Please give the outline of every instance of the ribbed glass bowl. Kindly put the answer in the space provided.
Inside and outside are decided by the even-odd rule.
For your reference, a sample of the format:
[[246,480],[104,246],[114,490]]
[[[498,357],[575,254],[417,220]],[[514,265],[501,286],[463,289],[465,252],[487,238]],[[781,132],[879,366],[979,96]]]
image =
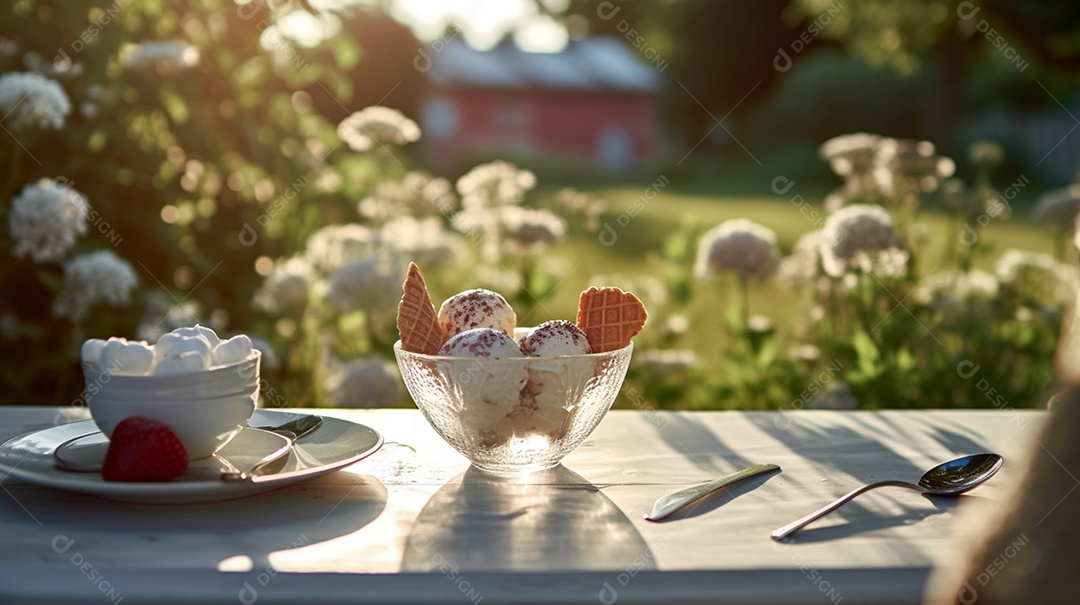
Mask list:
[[586,355],[484,359],[426,355],[404,351],[399,340],[394,347],[399,369],[410,394],[435,431],[479,469],[497,474],[516,474],[554,467],[593,431],[610,408],[623,383],[633,349],[632,343],[616,351]]

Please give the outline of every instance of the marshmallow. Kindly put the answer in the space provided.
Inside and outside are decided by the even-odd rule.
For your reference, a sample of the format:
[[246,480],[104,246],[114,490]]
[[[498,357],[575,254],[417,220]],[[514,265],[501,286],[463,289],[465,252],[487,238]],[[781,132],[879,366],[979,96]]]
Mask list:
[[156,345],[156,356],[160,363],[165,357],[178,355],[187,352],[197,352],[204,360],[209,361],[212,348],[207,339],[203,335],[189,336],[180,335],[174,332],[170,332],[161,336]]
[[101,360],[101,353],[107,341],[100,339],[88,339],[82,345],[80,354],[82,363],[91,365],[99,368],[102,367]]
[[214,348],[212,353],[213,365],[224,365],[236,362],[245,359],[252,354],[253,347],[251,339],[245,335],[237,335],[227,340],[223,341]]
[[161,359],[156,366],[155,373],[159,375],[186,373],[201,371],[207,369],[208,365],[208,358],[195,351],[185,351],[175,355],[168,355]]
[[212,349],[218,345],[221,341],[217,334],[211,329],[197,324],[192,327],[183,327],[175,329],[171,333],[187,337],[196,337],[201,336],[206,339]]
[[100,357],[100,363],[103,370],[113,375],[144,375],[150,373],[154,360],[154,348],[142,341],[135,341],[129,342],[124,339],[115,337],[109,339],[102,347]]

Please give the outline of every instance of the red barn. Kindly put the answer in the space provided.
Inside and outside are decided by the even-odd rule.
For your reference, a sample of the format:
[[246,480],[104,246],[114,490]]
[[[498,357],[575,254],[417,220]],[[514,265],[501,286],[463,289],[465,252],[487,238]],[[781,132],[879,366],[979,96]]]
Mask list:
[[475,50],[459,39],[449,40],[437,53],[430,49],[432,87],[421,116],[425,145],[441,169],[458,169],[475,154],[490,156],[508,152],[541,153],[580,158],[608,171],[627,171],[642,163],[658,150],[661,143],[654,98],[660,83],[660,73],[616,38],[595,37],[571,41],[564,51],[557,53],[533,53],[521,51],[509,40],[488,51]]

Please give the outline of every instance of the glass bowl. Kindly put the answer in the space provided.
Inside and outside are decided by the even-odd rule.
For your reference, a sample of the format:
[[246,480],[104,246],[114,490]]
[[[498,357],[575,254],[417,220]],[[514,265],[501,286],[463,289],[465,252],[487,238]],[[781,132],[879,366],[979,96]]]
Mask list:
[[410,395],[435,431],[479,469],[496,474],[516,474],[554,467],[592,432],[610,408],[622,385],[631,357],[633,344],[611,352],[584,355],[485,359],[426,355],[404,351],[399,340],[394,349],[400,371]]

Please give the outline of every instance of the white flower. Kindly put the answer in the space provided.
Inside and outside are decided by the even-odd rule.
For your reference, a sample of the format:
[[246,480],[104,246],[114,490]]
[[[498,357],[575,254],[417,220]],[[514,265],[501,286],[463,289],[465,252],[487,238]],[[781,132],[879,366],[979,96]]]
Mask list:
[[58,130],[64,126],[66,116],[71,113],[71,102],[62,87],[56,82],[36,73],[24,72],[14,72],[0,76],[0,121],[11,130],[23,130],[35,128]]
[[362,200],[358,206],[359,213],[367,219],[378,222],[384,222],[393,218],[406,216],[421,217],[436,215],[449,215],[457,207],[457,198],[449,181],[441,177],[435,177],[425,171],[409,171],[400,182],[381,182],[376,187],[373,195]]
[[340,365],[329,375],[324,384],[326,392],[327,404],[331,407],[372,408],[381,408],[394,407],[402,402],[403,396],[399,374],[394,366],[378,358],[368,358],[349,361]]
[[409,217],[400,217],[385,224],[381,231],[381,237],[388,247],[400,257],[404,257],[424,266],[435,266],[450,262],[462,255],[464,246],[459,236],[446,230],[441,220],[436,217],[417,219]]
[[1070,230],[1074,227],[1073,222],[1080,207],[1080,185],[1070,185],[1070,186],[1046,192],[1039,197],[1033,211],[1034,216],[1036,220],[1064,230]]
[[80,256],[65,264],[63,288],[54,305],[54,311],[58,316],[67,317],[77,322],[82,321],[94,305],[104,303],[116,306],[126,306],[130,301],[132,291],[138,283],[137,277],[130,263],[109,250],[101,250]]
[[777,277],[778,281],[791,287],[799,287],[812,281],[821,275],[821,253],[822,235],[821,231],[812,231],[803,234],[798,238],[793,246],[791,254],[783,259],[780,264]]
[[917,301],[924,304],[932,303],[947,306],[955,303],[973,300],[984,300],[997,298],[999,290],[999,283],[997,278],[992,274],[986,271],[976,269],[968,272],[963,272],[951,270],[940,270],[926,277],[916,290],[914,296]]
[[301,309],[306,305],[310,288],[315,279],[315,274],[310,264],[302,257],[296,256],[276,265],[254,296],[253,304],[256,308],[273,315],[279,315],[289,311]]
[[372,254],[380,248],[381,238],[378,232],[358,224],[346,224],[342,225],[329,225],[318,230],[307,239],[304,257],[313,268],[322,273],[327,273],[354,259]]
[[1049,255],[1014,249],[1008,249],[999,258],[995,266],[995,273],[999,279],[1002,287],[1018,295],[1037,301],[1045,306],[1055,306],[1065,301],[1074,294],[1073,290],[1075,280],[1073,271],[1069,266],[1059,262]]
[[724,222],[703,234],[700,241],[694,272],[699,278],[726,270],[733,270],[745,279],[766,279],[776,271],[781,255],[776,244],[776,234],[770,229],[746,219],[733,219]]
[[36,183],[26,185],[20,194],[12,200],[9,218],[9,226],[13,242],[13,254],[20,258],[29,256],[36,262],[55,261],[61,259],[66,251],[73,245],[78,235],[86,234],[89,206],[85,197],[68,185],[49,179],[42,179]]
[[542,251],[544,247],[564,237],[567,229],[566,222],[560,217],[547,209],[538,209],[513,206],[509,206],[500,209],[500,218],[506,234],[523,250],[528,249]]
[[180,41],[147,41],[139,44],[129,51],[124,58],[123,65],[124,69],[132,69],[151,66],[159,66],[165,69],[184,69],[196,66],[200,60],[200,53],[198,48]]
[[822,230],[823,238],[821,251],[823,268],[831,276],[840,277],[847,273],[858,271],[868,272],[884,276],[902,275],[906,273],[909,255],[904,242],[887,211],[878,205],[855,204],[843,208],[828,217]]
[[554,195],[554,204],[572,216],[578,216],[584,219],[585,229],[590,232],[596,232],[600,227],[600,216],[609,208],[606,200],[596,197],[591,194],[579,191],[573,188],[564,188]]
[[819,148],[819,153],[822,158],[827,160],[832,168],[838,175],[845,176],[853,174],[862,174],[871,171],[874,167],[879,147],[883,140],[882,136],[868,133],[854,133],[834,137],[824,142]]
[[378,254],[352,260],[334,270],[329,276],[323,286],[327,303],[341,314],[360,309],[373,314],[384,314],[394,309],[400,296],[403,268]]
[[371,106],[350,115],[339,124],[337,130],[339,137],[355,151],[368,151],[377,145],[388,144],[398,146],[417,141],[421,135],[420,126],[396,109],[380,106]]
[[525,193],[536,186],[536,177],[531,171],[520,169],[515,165],[501,160],[476,166],[457,180],[456,186],[462,197],[462,206],[467,209],[482,209],[511,204],[518,204],[523,200]]

